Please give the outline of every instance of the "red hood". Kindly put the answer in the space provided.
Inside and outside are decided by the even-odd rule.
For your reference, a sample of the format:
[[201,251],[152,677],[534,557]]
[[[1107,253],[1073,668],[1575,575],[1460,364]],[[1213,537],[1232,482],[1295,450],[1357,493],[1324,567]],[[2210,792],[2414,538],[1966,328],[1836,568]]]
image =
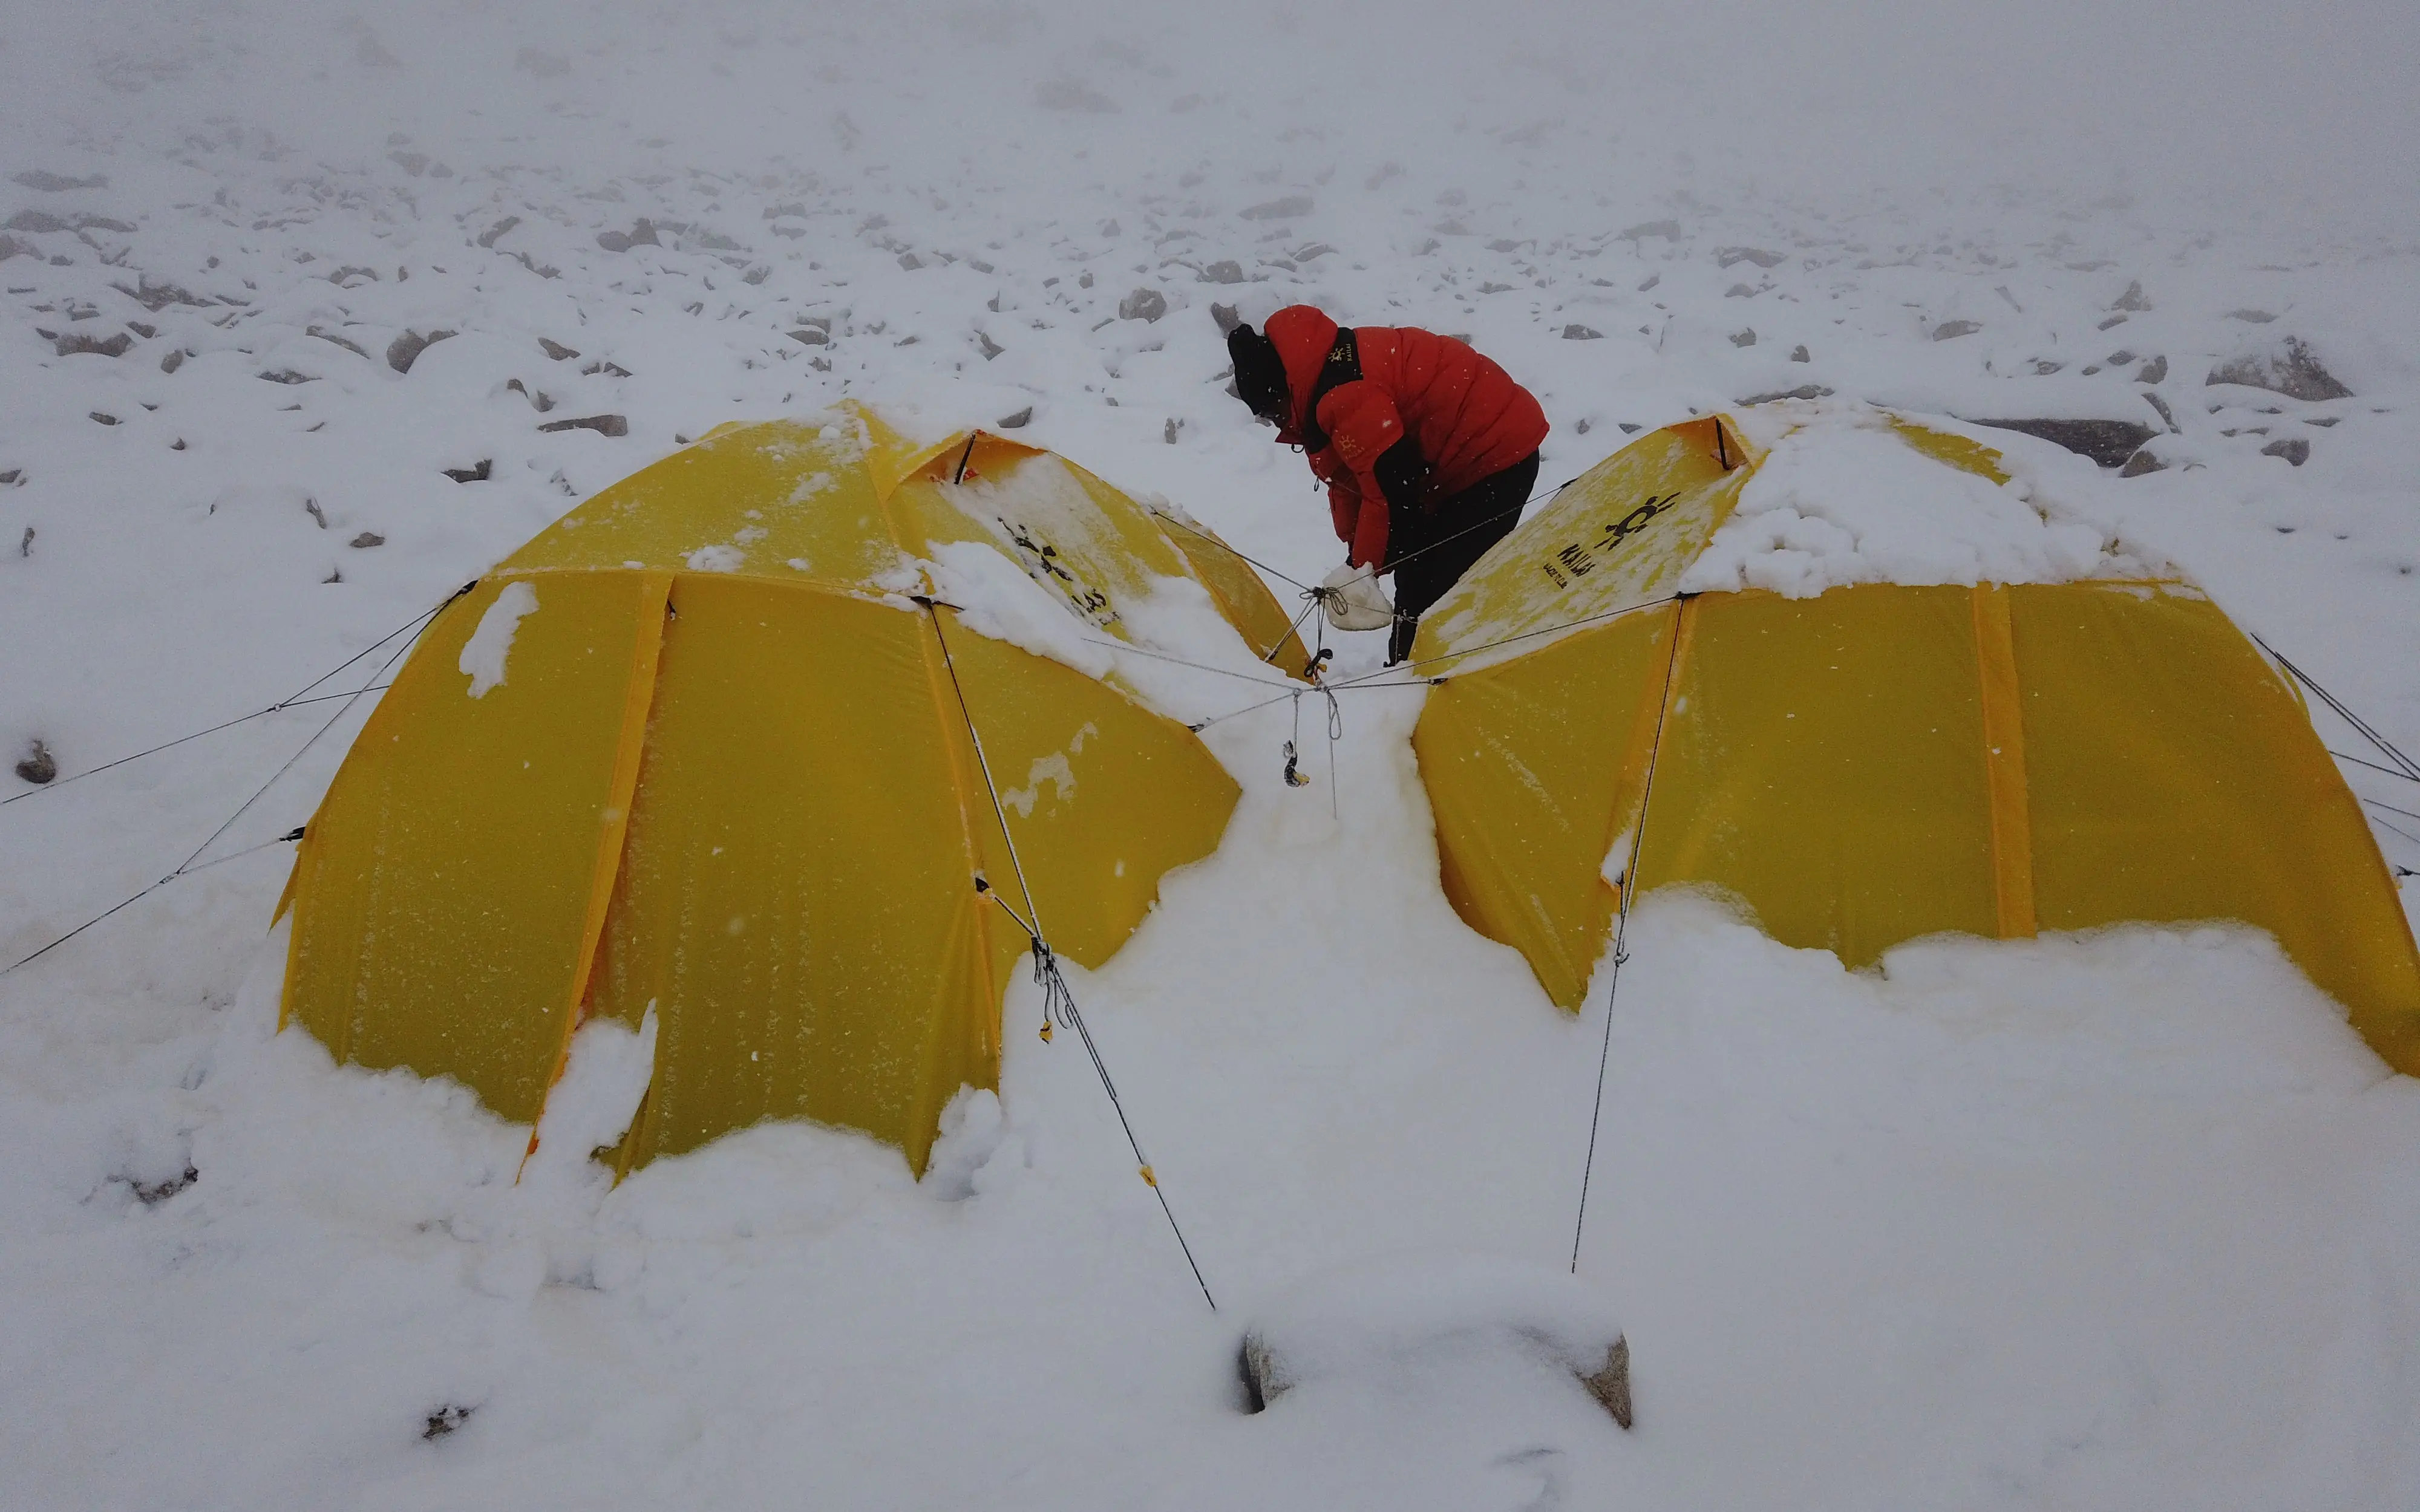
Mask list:
[[1338,323],[1314,306],[1298,304],[1277,311],[1265,322],[1263,331],[1279,353],[1286,379],[1291,405],[1281,439],[1297,445],[1304,431],[1306,402],[1315,385],[1339,330]]

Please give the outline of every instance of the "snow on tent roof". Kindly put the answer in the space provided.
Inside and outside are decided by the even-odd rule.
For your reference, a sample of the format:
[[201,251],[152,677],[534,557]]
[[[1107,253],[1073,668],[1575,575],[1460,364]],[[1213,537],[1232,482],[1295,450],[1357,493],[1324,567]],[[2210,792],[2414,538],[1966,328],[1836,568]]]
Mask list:
[[1467,670],[1509,643],[1517,655],[1600,615],[1673,594],[1758,589],[1801,598],[1850,584],[2058,583],[2088,579],[2182,581],[2175,566],[2129,545],[2012,470],[1999,451],[1947,429],[1864,407],[1792,401],[1652,432],[1573,482],[1529,517],[1423,620],[1422,658]]
[[2420,1072],[2420,956],[2368,826],[2290,684],[2202,591],[2019,486],[1990,447],[1893,416],[1783,410],[1697,420],[1639,438],[1499,543],[1423,622],[1415,669],[1436,679],[1415,735],[1450,901],[1476,930],[1521,949],[1556,1003],[1576,1010],[1623,898],[1675,883],[1725,895],[1787,945],[1829,949],[1861,968],[1901,941],[1944,931],[2007,938],[2127,922],[2236,918],[2267,930],[2393,1067]]

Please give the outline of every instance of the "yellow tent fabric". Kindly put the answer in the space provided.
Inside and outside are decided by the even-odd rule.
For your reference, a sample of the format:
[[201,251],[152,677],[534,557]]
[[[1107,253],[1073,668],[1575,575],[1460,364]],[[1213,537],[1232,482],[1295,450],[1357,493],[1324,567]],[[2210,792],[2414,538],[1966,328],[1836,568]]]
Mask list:
[[535,1124],[582,1018],[657,1019],[655,1077],[615,1160],[623,1170],[769,1118],[804,1118],[860,1129],[902,1148],[921,1174],[943,1107],[961,1086],[997,1087],[1001,993],[1027,937],[972,886],[979,874],[1068,958],[1094,966],[1112,955],[1153,904],[1161,874],[1216,848],[1239,790],[1192,733],[1109,684],[970,628],[931,590],[918,564],[970,542],[1013,560],[1103,635],[1126,636],[1120,607],[1164,577],[1202,581],[1255,649],[1282,652],[1287,619],[1255,577],[1203,570],[1144,507],[1052,455],[979,433],[917,447],[853,408],[818,421],[729,427],[597,494],[439,612],[365,727],[304,837],[288,893],[294,914],[284,1012],[347,1061],[456,1076],[504,1119]]
[[[2371,831],[2292,686],[2202,592],[2180,578],[1940,587],[1848,586],[1800,598],[1755,590],[1682,595],[1679,586],[1762,459],[1731,421],[1715,416],[1647,435],[1583,477],[1498,546],[1427,616],[1413,652],[1418,671],[1438,677],[1414,735],[1450,902],[1475,930],[1521,950],[1555,1003],[1576,1011],[1610,928],[1635,829],[1643,823],[1635,887],[1705,886],[1745,904],[1775,938],[1865,966],[1900,941],[1947,931],[2005,939],[2132,921],[2242,920],[2267,930],[2397,1071],[2420,1074],[2420,956]],[[1998,454],[1976,441],[1893,419],[1898,438],[1940,463],[2006,483]]]

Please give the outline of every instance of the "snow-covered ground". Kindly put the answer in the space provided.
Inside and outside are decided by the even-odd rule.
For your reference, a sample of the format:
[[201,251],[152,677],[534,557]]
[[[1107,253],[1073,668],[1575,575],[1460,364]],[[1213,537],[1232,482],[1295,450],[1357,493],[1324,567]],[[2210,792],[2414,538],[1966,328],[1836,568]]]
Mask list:
[[[1606,1002],[1572,1021],[1445,904],[1409,736],[1419,692],[1359,693],[1305,791],[1279,779],[1282,705],[1206,733],[1247,792],[1222,850],[1168,881],[1159,913],[1078,993],[1221,1310],[1206,1308],[1078,1049],[1037,1042],[1032,989],[1011,990],[1002,1095],[968,1098],[921,1186],[892,1150],[824,1129],[766,1126],[624,1182],[561,1162],[512,1180],[526,1140],[444,1085],[343,1069],[274,1025],[272,910],[289,851],[365,706],[297,706],[53,792],[1,777],[0,857],[0,964],[23,957],[193,858],[197,868],[0,981],[0,1504],[12,1507],[631,1506],[2331,1506],[2420,1504],[2420,1103],[2263,939],[2222,928],[1902,948],[1874,975],[1776,946],[1698,899],[1654,897],[1633,921],[1580,1277],[1630,1337],[1638,1423],[1624,1434],[1546,1353],[1467,1338],[1411,1341],[1244,1413],[1234,1355],[1247,1319],[1406,1252],[1468,1252],[1559,1270],[1569,1253]],[[1544,476],[1572,477],[1639,427],[1792,389],[1961,418],[2135,422],[2162,470],[2124,478],[2015,433],[2009,455],[2145,559],[2169,560],[2392,736],[2420,737],[2420,115],[2408,95],[2420,25],[2399,7],[1871,6],[1851,19],[1735,0],[1612,16],[1525,6],[1344,10],[987,5],[16,6],[0,32],[0,747],[42,740],[63,777],[276,702],[417,615],[581,499],[717,424],[863,399],[933,427],[1005,422],[1133,490],[1163,493],[1288,576],[1315,581],[1341,555],[1305,471],[1227,397],[1214,302],[1464,332],[1539,393],[1554,424]],[[2350,394],[2315,398],[2209,378],[2273,376],[2304,350]],[[1846,509],[1847,553],[1893,560],[1888,511]],[[2420,868],[2420,818],[2378,810],[2389,861]],[[2420,814],[2413,784],[2349,765],[2365,796]],[[347,711],[224,835],[212,833],[338,709]],[[573,1069],[610,1081],[633,1049],[605,1035]],[[385,649],[313,692],[363,686]]]

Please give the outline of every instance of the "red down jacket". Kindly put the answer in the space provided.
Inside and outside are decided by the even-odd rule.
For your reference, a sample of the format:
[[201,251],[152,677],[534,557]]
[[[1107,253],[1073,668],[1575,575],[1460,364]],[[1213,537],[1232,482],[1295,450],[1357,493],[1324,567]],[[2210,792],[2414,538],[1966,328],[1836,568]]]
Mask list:
[[1315,414],[1304,413],[1340,327],[1317,307],[1295,304],[1271,315],[1264,329],[1283,364],[1293,408],[1279,438],[1288,444],[1308,446],[1305,437],[1324,433],[1326,445],[1308,449],[1309,465],[1328,488],[1334,527],[1355,565],[1382,566],[1387,559],[1389,512],[1374,469],[1381,455],[1408,436],[1428,469],[1419,502],[1424,510],[1537,452],[1550,428],[1538,401],[1496,363],[1460,341],[1416,328],[1356,327],[1361,378],[1334,387],[1320,397]]

